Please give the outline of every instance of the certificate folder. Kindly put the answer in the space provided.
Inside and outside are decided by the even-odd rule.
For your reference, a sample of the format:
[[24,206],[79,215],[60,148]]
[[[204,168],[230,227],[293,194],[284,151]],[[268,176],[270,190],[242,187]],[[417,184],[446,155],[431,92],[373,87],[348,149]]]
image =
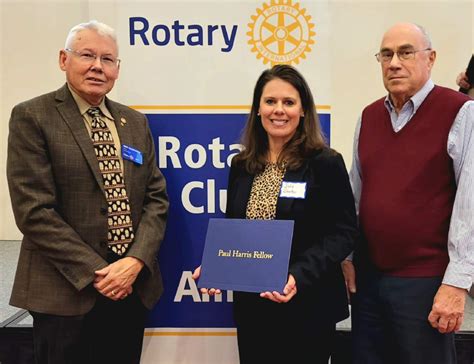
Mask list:
[[275,291],[282,292],[288,277],[288,268],[293,232],[294,221],[288,220],[259,220],[237,219],[211,218],[209,222],[202,261],[201,275],[198,284],[198,288],[217,288],[223,290],[230,290],[250,292],[256,292]]

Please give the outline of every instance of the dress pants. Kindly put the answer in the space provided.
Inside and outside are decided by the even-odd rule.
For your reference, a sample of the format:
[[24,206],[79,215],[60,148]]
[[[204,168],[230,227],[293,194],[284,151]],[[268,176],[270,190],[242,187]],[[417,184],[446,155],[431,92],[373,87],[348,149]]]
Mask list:
[[74,316],[59,316],[34,312],[29,311],[33,317],[33,328],[35,359],[36,364],[105,364],[109,363],[118,364],[138,364],[140,360],[143,338],[145,321],[148,311],[143,305],[135,292],[123,300],[113,301],[100,295],[91,311],[84,315]]
[[261,298],[258,294],[239,292],[234,292],[234,317],[237,329],[237,335],[240,364],[267,363],[327,364],[333,349],[335,334],[335,323],[323,320],[321,314],[314,305],[308,304],[303,297],[297,295],[287,303],[277,303]]
[[432,307],[434,297],[442,281],[441,277],[416,278],[394,277],[381,274],[377,272],[357,275],[357,293],[351,297],[352,307],[351,315],[352,319],[353,355],[355,364],[420,364],[424,363],[435,364],[456,364],[454,334],[441,334],[428,323],[428,316]]
[[316,327],[310,332],[306,331],[306,335],[298,330],[302,330],[301,328],[278,325],[278,317],[276,322],[271,325],[250,327],[248,326],[237,327],[238,344],[240,364],[284,363],[291,364],[328,364],[333,348],[335,337],[335,324],[331,327]]

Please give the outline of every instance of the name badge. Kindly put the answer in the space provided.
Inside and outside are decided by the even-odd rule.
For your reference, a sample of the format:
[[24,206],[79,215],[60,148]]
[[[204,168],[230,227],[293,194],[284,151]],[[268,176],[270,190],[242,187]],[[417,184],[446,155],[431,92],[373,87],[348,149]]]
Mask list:
[[306,194],[306,182],[287,182],[283,181],[281,186],[280,193],[280,197],[285,198],[291,198],[304,199]]
[[121,147],[122,155],[123,160],[128,160],[140,165],[144,164],[143,163],[143,157],[142,153],[138,150],[132,147],[123,144]]

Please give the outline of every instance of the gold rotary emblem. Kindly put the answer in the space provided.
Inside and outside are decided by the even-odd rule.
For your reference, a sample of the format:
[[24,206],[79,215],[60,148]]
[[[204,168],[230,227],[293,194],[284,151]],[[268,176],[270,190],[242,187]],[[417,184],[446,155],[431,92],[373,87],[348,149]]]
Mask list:
[[252,52],[256,53],[257,59],[263,58],[263,64],[270,62],[272,66],[276,64],[284,64],[299,63],[300,58],[306,58],[306,53],[311,51],[311,45],[315,43],[312,38],[317,34],[313,31],[314,24],[310,22],[311,16],[306,14],[306,9],[300,9],[299,3],[292,4],[292,0],[271,0],[270,5],[264,3],[262,9],[258,8],[256,10],[257,14],[250,16],[253,22],[248,24],[249,30],[247,33],[250,39],[248,42],[252,47]]

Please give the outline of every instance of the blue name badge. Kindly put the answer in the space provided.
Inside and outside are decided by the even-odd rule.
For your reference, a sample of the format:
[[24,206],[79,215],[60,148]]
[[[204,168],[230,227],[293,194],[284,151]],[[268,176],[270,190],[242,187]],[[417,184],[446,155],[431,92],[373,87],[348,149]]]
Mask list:
[[143,163],[143,157],[142,153],[138,150],[132,147],[131,147],[124,144],[121,146],[122,156],[123,160],[128,160],[140,165],[144,164]]

